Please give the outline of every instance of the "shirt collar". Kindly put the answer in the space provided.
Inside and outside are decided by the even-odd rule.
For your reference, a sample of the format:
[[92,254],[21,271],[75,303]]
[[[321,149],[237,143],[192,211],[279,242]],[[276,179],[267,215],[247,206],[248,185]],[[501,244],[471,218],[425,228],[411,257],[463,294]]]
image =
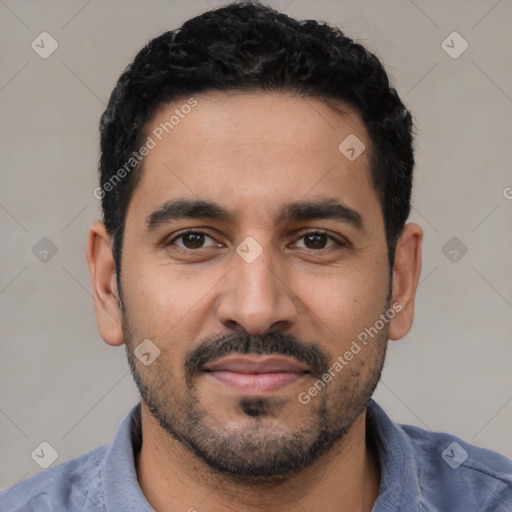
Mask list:
[[140,449],[142,442],[141,417],[141,406],[139,402],[123,419],[120,424],[116,435],[106,455],[103,481],[106,509],[110,512],[124,511],[129,512],[155,512],[146,499],[138,483],[135,464],[135,457]]
[[421,494],[418,478],[418,465],[414,455],[414,448],[408,436],[398,424],[391,420],[385,412],[372,398],[368,403],[366,420],[367,432],[367,437],[374,445],[378,454],[381,473],[379,493],[373,509],[376,512],[397,512],[402,511],[413,512],[422,510],[420,502]]

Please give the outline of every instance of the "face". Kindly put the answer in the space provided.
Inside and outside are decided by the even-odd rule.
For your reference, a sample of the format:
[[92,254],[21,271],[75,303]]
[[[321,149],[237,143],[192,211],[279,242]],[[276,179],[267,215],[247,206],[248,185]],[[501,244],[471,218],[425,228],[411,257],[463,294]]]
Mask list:
[[[391,315],[390,286],[384,223],[377,194],[372,185],[369,164],[370,139],[358,114],[346,108],[346,116],[334,111],[324,101],[283,94],[230,94],[218,92],[196,95],[193,109],[180,109],[178,102],[161,109],[148,125],[146,134],[156,143],[144,159],[143,175],[135,190],[127,212],[122,255],[122,327],[131,369],[145,403],[162,428],[213,468],[235,476],[276,479],[306,467],[340,441],[367,404],[378,381],[384,359]],[[352,133],[367,147],[358,158],[349,160],[337,147]],[[158,357],[146,367],[133,352],[147,338],[161,351]],[[158,129],[179,109],[182,115],[169,133]]]

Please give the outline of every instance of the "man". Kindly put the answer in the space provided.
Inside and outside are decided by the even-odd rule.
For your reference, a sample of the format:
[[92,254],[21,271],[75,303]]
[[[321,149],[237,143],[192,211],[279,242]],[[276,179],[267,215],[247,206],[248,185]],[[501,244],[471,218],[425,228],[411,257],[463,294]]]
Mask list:
[[110,345],[126,345],[129,364],[143,400],[124,419],[112,444],[52,468],[0,494],[0,509],[8,511],[290,511],[512,511],[512,462],[499,454],[476,447],[450,435],[395,424],[371,398],[382,371],[388,339],[401,339],[412,326],[415,293],[420,273],[422,229],[408,223],[413,170],[412,121],[376,57],[332,27],[313,21],[298,22],[259,4],[244,3],[210,11],[151,41],[121,76],[101,121],[100,185],[94,194],[102,200],[104,220],[91,226],[87,249],[100,336]]

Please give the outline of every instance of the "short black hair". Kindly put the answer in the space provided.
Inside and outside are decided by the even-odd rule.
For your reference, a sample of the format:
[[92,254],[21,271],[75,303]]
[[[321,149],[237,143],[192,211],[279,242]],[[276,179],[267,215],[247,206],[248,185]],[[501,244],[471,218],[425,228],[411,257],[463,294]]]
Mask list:
[[143,161],[137,151],[144,143],[145,129],[153,114],[164,104],[186,98],[193,94],[210,91],[269,92],[287,92],[320,99],[330,104],[331,100],[339,100],[355,108],[362,118],[370,138],[370,167],[373,184],[378,194],[384,218],[390,270],[393,266],[396,245],[410,212],[413,169],[414,165],[412,117],[389,82],[386,72],[376,56],[344,34],[341,30],[317,20],[296,20],[265,5],[250,1],[230,4],[204,13],[185,22],[180,28],[166,32],[150,41],[127,67],[117,82],[100,122],[101,145],[99,197],[102,201],[103,217],[107,232],[113,237],[113,251],[119,287],[122,245],[126,214],[130,199],[143,170]]

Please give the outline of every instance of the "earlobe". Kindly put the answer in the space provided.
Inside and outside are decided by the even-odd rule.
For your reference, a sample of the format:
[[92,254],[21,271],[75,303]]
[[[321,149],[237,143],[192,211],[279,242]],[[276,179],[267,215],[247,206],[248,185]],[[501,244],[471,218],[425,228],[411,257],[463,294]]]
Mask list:
[[399,339],[406,335],[412,326],[414,315],[414,305],[416,291],[421,271],[421,247],[423,236],[423,230],[419,225],[412,223],[408,223],[404,228],[397,244],[393,269],[392,290],[391,306],[397,309],[401,307],[399,311],[390,323],[389,334],[389,338],[393,340]]
[[112,252],[111,237],[107,232],[103,222],[97,221],[91,226],[88,237],[86,253],[90,274],[98,329],[102,338],[106,343],[116,346],[124,343],[124,338],[121,326],[121,312],[119,296],[117,287],[115,263]]

